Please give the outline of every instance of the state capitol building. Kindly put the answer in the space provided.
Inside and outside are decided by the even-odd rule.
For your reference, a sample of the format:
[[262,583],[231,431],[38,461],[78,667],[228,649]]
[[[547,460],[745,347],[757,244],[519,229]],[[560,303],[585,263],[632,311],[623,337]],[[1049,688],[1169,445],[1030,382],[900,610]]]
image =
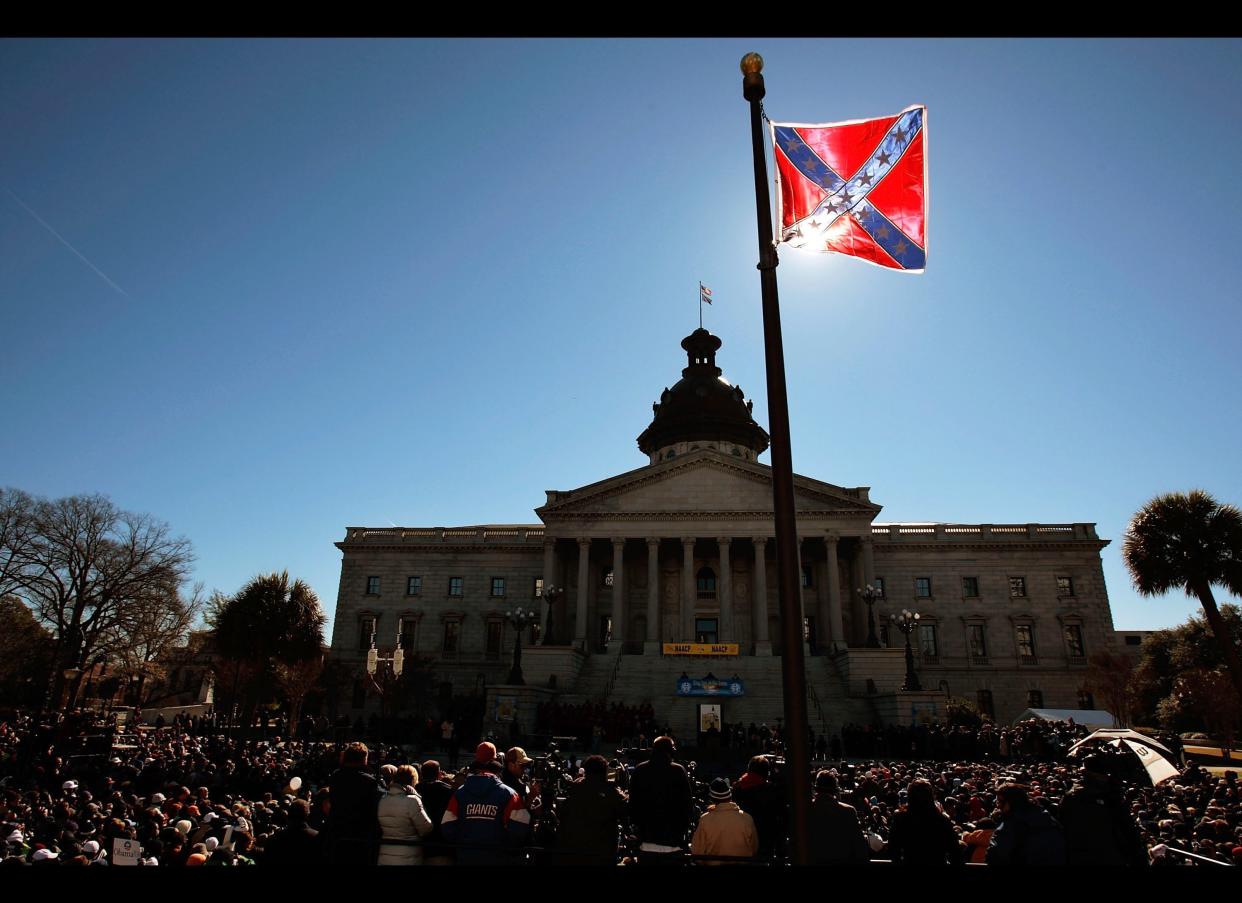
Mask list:
[[[696,698],[679,693],[685,678],[717,677],[731,681],[735,694],[715,700],[725,721],[774,721],[781,715],[780,640],[771,468],[757,460],[770,442],[741,389],[727,382],[715,360],[722,340],[700,328],[681,341],[688,359],[679,382],[664,390],[636,444],[648,461],[636,469],[577,488],[549,491],[532,524],[393,528],[350,527],[337,547],[344,553],[330,654],[358,676],[347,710],[358,716],[377,707],[365,689],[367,651],[432,659],[437,679],[459,691],[505,692],[516,637],[506,614],[516,608],[536,611],[539,620],[522,631],[523,691],[517,709],[551,698],[651,703],[657,718],[685,736],[696,730]],[[1091,524],[987,524],[885,523],[868,487],[849,488],[794,475],[810,720],[815,728],[838,730],[843,723],[906,722],[940,715],[948,697],[964,698],[1003,723],[1029,708],[1095,709],[1084,682],[1089,654],[1117,643],[1099,553],[1106,544]],[[922,616],[911,638],[921,692],[903,692],[905,638],[888,620],[904,608]],[[872,631],[862,587],[875,587]]]

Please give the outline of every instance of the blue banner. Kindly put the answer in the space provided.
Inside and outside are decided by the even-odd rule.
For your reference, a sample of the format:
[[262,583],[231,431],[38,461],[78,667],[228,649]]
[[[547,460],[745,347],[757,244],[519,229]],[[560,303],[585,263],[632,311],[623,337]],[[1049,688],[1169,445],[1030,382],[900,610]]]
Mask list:
[[742,680],[736,677],[725,679],[721,679],[710,676],[703,678],[690,678],[684,676],[678,679],[677,688],[677,696],[687,696],[740,697],[744,695],[744,684]]

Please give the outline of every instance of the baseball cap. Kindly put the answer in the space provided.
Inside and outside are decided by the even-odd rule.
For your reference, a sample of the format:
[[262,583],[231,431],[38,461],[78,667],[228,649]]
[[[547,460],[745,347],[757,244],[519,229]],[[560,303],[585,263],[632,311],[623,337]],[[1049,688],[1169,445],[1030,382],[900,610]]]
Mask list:
[[62,790],[66,792],[75,792],[79,786],[77,781],[73,780],[66,780],[62,786]]
[[32,861],[42,861],[56,859],[59,854],[47,848],[41,848],[33,852]]
[[523,748],[515,746],[507,751],[506,756],[507,760],[511,763],[515,763],[521,765],[529,763],[533,761],[527,754]]
[[489,764],[495,760],[497,756],[497,750],[495,745],[487,740],[479,744],[476,748],[474,760],[475,764]]

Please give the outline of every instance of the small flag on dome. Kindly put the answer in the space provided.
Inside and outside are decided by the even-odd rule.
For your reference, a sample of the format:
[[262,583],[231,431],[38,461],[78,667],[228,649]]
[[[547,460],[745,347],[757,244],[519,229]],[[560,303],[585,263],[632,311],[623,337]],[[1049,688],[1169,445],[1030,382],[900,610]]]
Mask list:
[[712,291],[700,282],[700,301],[711,305],[712,302]]

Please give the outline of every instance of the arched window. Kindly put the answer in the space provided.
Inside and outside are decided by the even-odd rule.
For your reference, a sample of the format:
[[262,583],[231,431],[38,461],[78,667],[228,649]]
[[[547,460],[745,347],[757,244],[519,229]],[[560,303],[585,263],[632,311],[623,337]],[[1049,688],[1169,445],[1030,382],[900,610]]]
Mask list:
[[701,568],[697,575],[697,594],[699,599],[714,599],[716,596],[716,576],[714,571],[708,567]]

